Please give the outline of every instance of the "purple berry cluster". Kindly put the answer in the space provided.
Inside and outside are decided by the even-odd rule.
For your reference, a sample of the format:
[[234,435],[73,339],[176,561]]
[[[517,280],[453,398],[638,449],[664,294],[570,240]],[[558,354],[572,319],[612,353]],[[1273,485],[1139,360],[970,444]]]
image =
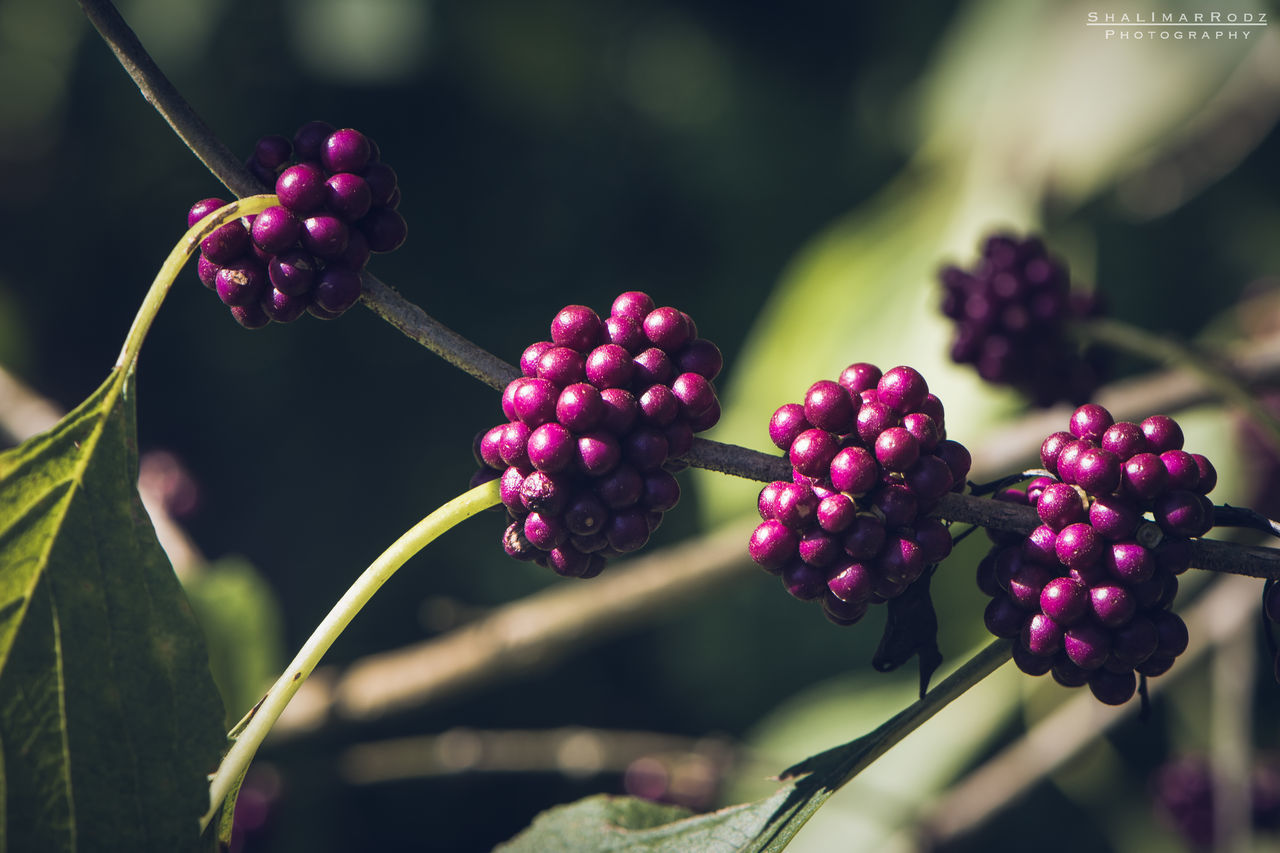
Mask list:
[[[1197,850],[1212,850],[1216,841],[1214,777],[1210,763],[1203,755],[1188,755],[1171,760],[1156,770],[1151,777],[1151,791],[1157,814]],[[1255,762],[1249,781],[1249,816],[1254,831],[1273,833],[1280,829],[1280,761],[1272,755]]]
[[916,370],[902,365],[883,372],[873,364],[856,363],[843,370],[838,381],[820,380],[809,388],[802,403],[790,403],[777,408],[769,424],[770,439],[787,454],[793,469],[793,481],[774,481],[761,490],[757,504],[762,521],[750,536],[749,556],[770,573],[779,575],[789,593],[802,600],[820,600],[827,619],[846,626],[860,620],[870,605],[898,597],[933,564],[948,556],[953,543],[947,525],[928,513],[946,492],[963,489],[972,458],[962,445],[945,437],[943,405]]
[[[246,328],[259,328],[271,322],[291,322],[305,312],[322,319],[334,319],[355,304],[361,293],[360,273],[373,252],[390,252],[406,240],[406,223],[397,211],[400,195],[395,172],[380,159],[376,143],[355,129],[339,129],[315,120],[300,127],[292,141],[276,134],[259,139],[247,168],[266,185],[273,186],[280,203],[259,214],[221,226],[202,242],[197,272],[201,281],[227,305],[236,321]],[[198,201],[188,212],[188,227],[227,203],[218,197]]]
[[1048,255],[1044,245],[1034,237],[1021,240],[1005,233],[987,238],[981,259],[972,271],[949,265],[940,272],[944,291],[942,312],[956,323],[950,354],[955,363],[972,364],[986,381],[1013,386],[1041,407],[1063,399],[1079,404],[1087,400],[1100,382],[1100,366],[1093,352],[1082,353],[1066,334],[1071,321],[1097,314],[1100,306],[1095,296],[1071,291],[1068,272],[1062,263]]
[[1156,676],[1166,672],[1188,644],[1187,627],[1169,608],[1178,590],[1177,576],[1191,565],[1190,539],[1205,534],[1212,527],[1213,506],[1205,496],[1216,485],[1217,473],[1206,457],[1183,450],[1183,433],[1174,419],[1160,414],[1138,423],[1116,422],[1104,407],[1086,403],[1072,413],[1068,430],[1052,434],[1042,443],[1041,460],[1052,476],[1032,479],[1025,492],[1010,490],[997,497],[1035,507],[1042,523],[1027,536],[1003,535],[978,568],[978,585],[992,599],[985,612],[986,627],[996,636],[1020,639],[1014,645],[1014,662],[1026,673],[1039,676],[1049,671],[1060,684],[1075,687],[1087,684],[1100,702],[1121,705],[1136,692],[1136,675]]
[[685,466],[678,458],[689,451],[695,434],[716,424],[721,409],[712,382],[724,364],[718,347],[700,336],[690,316],[672,307],[658,307],[648,294],[632,291],[617,296],[605,320],[590,308],[573,304],[562,309],[551,322],[550,340],[533,343],[519,360],[523,376],[509,383],[501,396],[505,422],[476,437],[475,453],[482,468],[472,483],[501,477],[501,498],[512,520],[501,538],[505,552],[512,557],[548,566],[562,576],[591,577],[600,573],[607,558],[641,549],[681,493],[673,472]]

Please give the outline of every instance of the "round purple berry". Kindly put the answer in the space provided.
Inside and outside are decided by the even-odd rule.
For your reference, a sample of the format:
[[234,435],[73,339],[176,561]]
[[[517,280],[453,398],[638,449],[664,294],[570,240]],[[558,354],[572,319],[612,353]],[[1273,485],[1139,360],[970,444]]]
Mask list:
[[358,172],[364,169],[370,161],[372,151],[368,138],[359,131],[349,128],[333,131],[325,140],[319,153],[321,162],[331,173],[348,172]]
[[583,353],[588,353],[601,341],[604,329],[603,323],[594,310],[582,305],[570,305],[560,310],[552,321],[550,330],[552,341],[558,345],[571,348]]
[[301,163],[284,170],[277,179],[275,187],[276,194],[281,204],[296,214],[307,214],[318,209],[325,203],[327,193],[325,174],[317,166],[306,163]]

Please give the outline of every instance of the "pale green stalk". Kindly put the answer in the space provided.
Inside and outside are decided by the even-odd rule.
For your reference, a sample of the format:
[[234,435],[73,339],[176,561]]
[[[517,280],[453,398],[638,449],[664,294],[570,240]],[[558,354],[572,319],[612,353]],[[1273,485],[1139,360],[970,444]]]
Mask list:
[[291,699],[337,638],[378,589],[409,559],[444,532],[484,509],[497,504],[499,500],[499,483],[495,480],[476,487],[443,505],[406,532],[374,561],[355,581],[315,630],[263,699],[240,726],[234,743],[221,762],[210,783],[210,809],[199,821],[202,833],[252,760],[258,748]]

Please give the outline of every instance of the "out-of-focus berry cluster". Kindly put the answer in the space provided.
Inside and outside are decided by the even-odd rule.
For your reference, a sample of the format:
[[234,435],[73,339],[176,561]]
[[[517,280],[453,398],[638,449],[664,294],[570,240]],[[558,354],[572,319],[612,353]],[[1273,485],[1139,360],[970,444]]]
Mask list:
[[1020,240],[1012,235],[998,234],[986,240],[981,259],[971,271],[948,265],[940,274],[944,290],[942,312],[956,324],[950,352],[954,362],[973,365],[984,379],[992,383],[1010,385],[1041,407],[1062,400],[1078,404],[1088,400],[1100,381],[1100,355],[1090,350],[1083,351],[1068,337],[1067,328],[1070,322],[1099,314],[1099,300],[1092,294],[1071,291],[1068,271],[1060,261],[1049,256],[1043,244],[1035,237]]
[[[1205,756],[1191,755],[1171,760],[1156,770],[1151,777],[1151,791],[1157,815],[1176,830],[1194,849],[1211,850],[1219,840],[1215,836],[1215,789],[1212,768]],[[1248,817],[1254,831],[1272,833],[1280,832],[1280,761],[1270,755],[1254,763],[1248,783]]]
[[607,558],[640,549],[681,494],[673,472],[685,466],[677,459],[689,451],[695,434],[716,424],[721,411],[712,382],[724,363],[715,344],[700,337],[690,316],[672,307],[659,307],[643,292],[626,292],[617,297],[606,320],[586,306],[569,305],[551,321],[551,340],[534,343],[524,351],[520,363],[523,376],[510,382],[501,396],[505,422],[476,437],[475,455],[482,468],[472,483],[501,477],[501,497],[511,519],[501,539],[505,552],[512,557],[548,566],[562,576],[590,577],[600,573]]
[[1010,489],[997,497],[1034,507],[1043,523],[1027,536],[996,534],[996,545],[978,568],[978,585],[992,599],[985,612],[986,627],[996,636],[1014,638],[1014,662],[1025,672],[1038,676],[1050,671],[1057,682],[1071,687],[1087,685],[1100,701],[1121,705],[1136,692],[1136,675],[1156,676],[1166,672],[1188,644],[1187,627],[1169,608],[1178,590],[1177,576],[1190,567],[1191,541],[1211,528],[1214,508],[1205,495],[1214,488],[1218,475],[1206,456],[1183,451],[1183,433],[1174,419],[1158,414],[1138,423],[1116,422],[1104,407],[1088,403],[1072,413],[1069,431],[1056,432],[1042,442],[1041,461],[1054,476],[1032,479],[1025,492]]
[[946,438],[943,405],[916,370],[902,365],[883,372],[873,364],[857,363],[845,368],[838,381],[820,380],[809,388],[802,403],[785,404],[775,411],[769,425],[770,439],[787,454],[793,468],[793,481],[773,481],[760,492],[757,506],[762,520],[750,537],[749,556],[766,570],[780,576],[789,593],[802,600],[820,600],[827,619],[844,626],[859,621],[871,604],[896,598],[931,565],[940,561],[951,551],[952,541],[947,525],[929,514],[939,498],[951,490],[962,490],[972,460],[963,445]]
[[[360,274],[373,252],[389,252],[403,244],[408,229],[397,210],[401,196],[395,172],[381,161],[376,143],[355,129],[340,129],[316,120],[299,128],[292,141],[280,135],[261,138],[247,167],[259,180],[273,188],[281,204],[220,227],[202,242],[197,272],[201,281],[229,307],[234,318],[245,328],[258,328],[272,322],[291,322],[305,312],[322,319],[337,318],[360,299]],[[189,227],[227,202],[217,197],[198,201],[188,212]]]

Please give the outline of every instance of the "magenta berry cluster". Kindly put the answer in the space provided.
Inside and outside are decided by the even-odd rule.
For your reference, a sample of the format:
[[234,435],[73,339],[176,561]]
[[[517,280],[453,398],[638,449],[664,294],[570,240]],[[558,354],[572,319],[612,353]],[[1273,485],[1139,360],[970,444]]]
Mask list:
[[658,306],[648,294],[632,291],[617,296],[607,319],[586,306],[570,305],[558,312],[550,325],[550,338],[526,347],[519,363],[523,375],[507,384],[501,399],[507,421],[476,437],[476,457],[483,467],[472,482],[501,477],[501,498],[511,520],[501,539],[507,555],[547,566],[562,576],[591,577],[599,574],[608,558],[640,549],[681,495],[673,473],[685,465],[678,459],[690,450],[695,433],[711,428],[720,418],[720,406],[712,383],[724,363],[714,343],[700,337],[692,318],[674,307]]
[[[358,301],[361,291],[360,274],[373,252],[389,252],[403,244],[408,229],[397,210],[400,196],[396,173],[380,159],[377,145],[361,132],[313,120],[299,128],[292,141],[276,134],[259,139],[247,168],[266,185],[273,187],[280,203],[256,215],[225,224],[202,241],[197,271],[201,281],[229,307],[233,317],[245,328],[259,328],[271,322],[291,322],[305,312],[322,319],[335,319]],[[188,227],[227,203],[217,197],[198,201],[188,212]]]
[[941,311],[956,324],[949,354],[956,363],[973,365],[986,381],[1012,386],[1043,407],[1062,399],[1078,404],[1088,400],[1101,380],[1096,354],[1083,351],[1067,337],[1067,327],[1073,321],[1099,313],[1099,303],[1094,295],[1071,291],[1068,269],[1058,260],[1049,256],[1042,242],[1033,237],[1020,240],[1006,233],[987,238],[981,259],[971,271],[950,265],[940,272],[944,293]]
[[963,445],[946,438],[943,406],[917,370],[902,365],[883,372],[873,364],[855,363],[844,370],[837,381],[820,380],[807,390],[803,403],[790,403],[777,408],[769,424],[770,439],[787,454],[793,470],[792,482],[774,481],[759,493],[758,510],[762,520],[750,536],[749,556],[770,573],[779,575],[788,592],[801,600],[820,600],[827,619],[846,626],[860,620],[870,605],[894,598],[951,551],[952,539],[946,524],[928,514],[946,492],[963,489],[972,459]]
[[1023,671],[1036,676],[1049,672],[1065,686],[1087,686],[1102,703],[1122,704],[1136,692],[1137,675],[1156,676],[1166,672],[1188,644],[1187,628],[1170,607],[1178,588],[1177,576],[1191,565],[1191,539],[1205,534],[1213,524],[1213,506],[1205,496],[1215,486],[1218,475],[1206,456],[1183,451],[1183,433],[1174,419],[1160,414],[1138,423],[1118,422],[1100,405],[1086,404],[1073,411],[1068,430],[1054,433],[1043,441],[1040,461],[1053,476],[1032,479],[1025,492],[1011,489],[998,497],[1034,507],[1042,523],[1027,536],[996,536],[997,545],[978,567],[978,584],[992,599],[985,612],[986,627],[996,636],[1014,638],[1014,661]]
[[[1150,787],[1157,815],[1197,850],[1212,850],[1217,840],[1215,822],[1215,783],[1211,762],[1204,755],[1183,755],[1168,761],[1152,774]],[[1254,832],[1275,834],[1280,828],[1280,760],[1272,754],[1255,761],[1248,781],[1249,821]]]

